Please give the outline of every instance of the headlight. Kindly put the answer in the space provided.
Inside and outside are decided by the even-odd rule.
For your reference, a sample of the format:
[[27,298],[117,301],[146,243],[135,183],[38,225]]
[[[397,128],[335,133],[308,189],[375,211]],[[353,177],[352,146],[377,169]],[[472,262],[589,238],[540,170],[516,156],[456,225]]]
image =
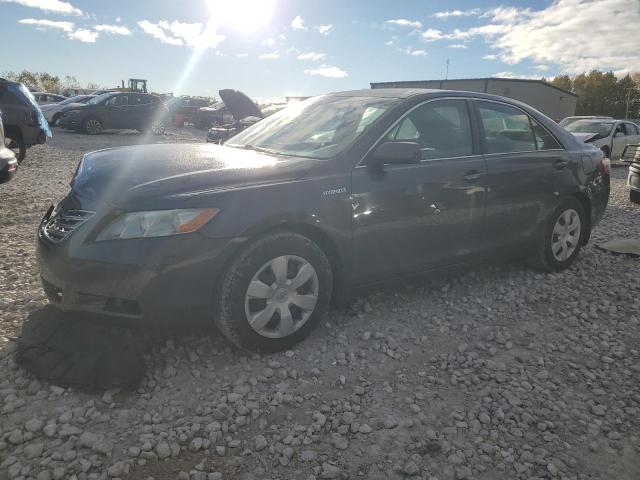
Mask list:
[[125,213],[116,218],[101,231],[96,240],[99,241],[104,240],[160,237],[195,232],[217,215],[220,209],[210,208],[208,209],[182,209],[155,211],[146,211]]

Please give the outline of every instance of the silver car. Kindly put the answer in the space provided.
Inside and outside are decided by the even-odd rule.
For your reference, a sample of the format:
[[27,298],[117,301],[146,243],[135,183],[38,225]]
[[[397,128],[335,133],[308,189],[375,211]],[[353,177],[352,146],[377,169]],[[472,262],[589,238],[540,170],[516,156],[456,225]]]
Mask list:
[[64,96],[45,92],[32,92],[32,96],[33,95],[38,105],[46,105],[60,102],[66,99]]
[[569,124],[565,128],[577,138],[602,150],[609,159],[620,159],[624,150],[627,145],[640,143],[640,128],[635,124],[629,121],[609,119],[584,119]]
[[5,147],[5,142],[3,124],[1,111],[0,114],[0,183],[8,182],[14,175],[18,167],[18,162],[12,150]]
[[62,114],[66,106],[72,108],[87,103],[90,99],[95,97],[95,95],[78,95],[64,100],[58,103],[45,105],[41,106],[41,109],[47,121],[50,125],[55,126]]

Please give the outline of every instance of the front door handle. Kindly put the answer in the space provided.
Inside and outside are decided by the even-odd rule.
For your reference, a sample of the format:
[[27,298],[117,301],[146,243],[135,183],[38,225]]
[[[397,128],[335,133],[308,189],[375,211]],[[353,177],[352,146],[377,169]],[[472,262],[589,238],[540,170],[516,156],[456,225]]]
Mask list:
[[557,170],[561,170],[565,168],[570,163],[566,160],[558,159],[553,164],[554,168]]
[[480,179],[484,174],[484,173],[476,171],[477,170],[472,170],[468,172],[467,172],[463,178],[465,181],[471,183],[476,181]]

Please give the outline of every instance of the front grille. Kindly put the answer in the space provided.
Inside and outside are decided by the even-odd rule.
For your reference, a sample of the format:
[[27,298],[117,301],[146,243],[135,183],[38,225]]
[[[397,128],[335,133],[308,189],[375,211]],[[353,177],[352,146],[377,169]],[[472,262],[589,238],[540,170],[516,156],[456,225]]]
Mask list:
[[95,215],[95,212],[80,210],[71,210],[63,211],[61,210],[53,214],[51,218],[42,225],[41,230],[42,234],[49,240],[55,243],[61,242],[66,238],[78,227]]

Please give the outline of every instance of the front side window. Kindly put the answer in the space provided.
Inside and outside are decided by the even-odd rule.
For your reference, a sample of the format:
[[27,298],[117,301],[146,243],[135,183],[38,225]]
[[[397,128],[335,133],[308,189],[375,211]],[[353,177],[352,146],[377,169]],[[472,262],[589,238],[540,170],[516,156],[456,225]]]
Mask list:
[[632,124],[628,123],[625,123],[626,135],[628,136],[637,135],[637,133],[636,126]]
[[423,160],[466,156],[473,155],[473,143],[467,104],[465,100],[439,100],[426,103],[410,112],[390,133],[387,137],[387,141],[416,141],[420,146]]
[[106,105],[111,106],[126,106],[128,103],[128,97],[125,95],[117,95],[107,100]]
[[484,130],[486,147],[488,154],[522,152],[536,151],[536,139],[534,135],[528,115],[516,108],[501,104],[489,102],[478,102],[478,106]]

